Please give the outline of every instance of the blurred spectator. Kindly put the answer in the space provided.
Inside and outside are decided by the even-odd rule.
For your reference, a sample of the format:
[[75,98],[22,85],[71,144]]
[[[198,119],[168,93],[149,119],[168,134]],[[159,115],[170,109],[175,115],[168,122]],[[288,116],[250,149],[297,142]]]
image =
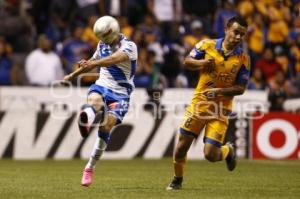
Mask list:
[[238,12],[241,16],[247,20],[248,24],[251,24],[253,13],[254,15],[255,8],[252,2],[250,1],[252,0],[243,0],[239,1],[237,8]]
[[145,44],[143,36],[143,32],[139,29],[135,29],[132,36],[132,40],[137,44],[138,49],[145,47]]
[[147,88],[151,90],[152,89],[157,90],[155,89],[161,90],[167,87],[167,80],[165,76],[160,72],[160,65],[155,62],[155,52],[151,50],[144,48],[142,48],[139,53],[138,68],[137,68],[135,77],[134,81],[136,86],[139,87],[143,87]]
[[203,1],[187,0],[183,0],[182,2],[182,6],[186,14],[187,14],[204,18],[208,16],[208,19],[212,19],[212,13],[214,13],[217,6],[217,2],[220,0],[210,0],[203,3]]
[[175,87],[178,88],[187,88],[189,86],[187,77],[183,74],[185,73],[180,73],[176,78],[175,83]]
[[143,34],[145,34],[149,32],[152,32],[156,37],[158,41],[160,41],[162,37],[162,34],[159,27],[156,22],[155,16],[154,16],[150,14],[146,14],[144,18],[144,22],[139,25],[138,28]]
[[136,87],[143,87],[145,88],[152,87],[155,74],[154,62],[155,54],[153,51],[147,51],[147,49],[146,48],[142,48],[139,53],[138,66],[136,70],[134,81]]
[[104,0],[76,0],[77,6],[75,13],[76,11],[76,18],[82,22],[83,22],[87,21],[89,17],[95,15],[99,15],[101,16],[106,14],[105,11],[105,7]]
[[1,36],[0,37],[0,42],[1,50],[1,54],[6,56],[7,57],[11,59],[13,55],[12,56],[13,52],[13,49],[11,45],[6,41],[5,37]]
[[270,87],[271,91],[280,91],[285,93],[286,97],[286,98],[290,98],[299,97],[300,93],[299,92],[299,83],[295,77],[290,78],[292,79],[287,78],[283,70],[278,70],[280,71],[277,71],[275,76],[273,80],[271,81],[270,82]]
[[299,74],[294,76],[289,79],[287,79],[287,82],[285,86],[287,91],[288,97],[289,98],[299,98],[300,96],[300,78]]
[[164,60],[166,60],[162,66],[161,73],[167,78],[169,87],[175,87],[176,79],[179,74],[180,74],[182,67],[178,50],[176,50],[173,46],[169,46],[166,51],[166,52],[164,56]]
[[281,70],[281,66],[275,61],[274,52],[273,54],[272,48],[268,47],[267,46],[264,50],[263,55],[262,53],[262,58],[257,61],[255,67],[256,68],[260,68],[264,76],[266,77],[267,81],[270,81],[275,75],[277,71]]
[[180,2],[182,2],[183,12],[183,17],[182,22],[186,25],[184,26],[188,26],[190,25],[192,21],[196,19],[201,21],[203,25],[202,30],[203,28],[203,32],[207,34],[211,34],[213,32],[212,28],[216,11],[219,0],[210,0],[203,3],[203,1],[188,0],[184,0]]
[[270,103],[270,111],[283,111],[283,105],[284,101],[288,98],[288,93],[286,89],[286,82],[284,74],[284,72],[280,70],[278,70],[273,80],[271,81],[270,82],[270,89],[268,97],[268,99]]
[[26,59],[25,68],[27,77],[30,85],[39,86],[47,86],[51,85],[52,82],[56,80],[62,80],[64,74],[63,71],[62,65],[58,55],[55,54],[51,49],[51,41],[45,35],[41,35],[38,39],[38,48],[31,52]]
[[34,25],[35,23],[36,32],[37,34],[41,34],[45,33],[45,31],[49,22],[50,14],[49,10],[51,3],[51,1],[45,1],[33,0],[32,3],[31,10],[30,8],[30,13],[33,19]]
[[274,51],[275,57],[275,61],[280,65],[282,70],[283,70],[284,73],[287,78],[290,78],[292,74],[291,73],[290,65],[288,56],[287,55],[284,50],[281,46],[276,46],[278,47],[275,47]]
[[94,15],[90,16],[89,16],[88,20],[88,24],[86,28],[85,26],[84,32],[82,36],[82,40],[87,42],[95,49],[97,47],[99,40],[96,36],[94,32],[93,33],[93,28],[94,24],[98,18],[98,16]]
[[2,7],[0,11],[0,35],[3,35],[6,39],[12,46],[14,50],[14,52],[19,53],[28,53],[33,47],[33,37],[32,24],[31,24],[28,16],[27,15],[23,16],[21,16],[20,9],[20,1],[4,0],[6,1],[3,1]]
[[[299,35],[300,33],[300,16],[298,16],[293,19],[292,27],[290,29],[289,34],[288,43],[291,44],[295,43],[297,39],[297,35]],[[299,8],[300,10],[300,7]]]
[[[72,36],[66,40],[65,40],[63,44],[63,48],[61,54],[61,58],[63,62],[64,66],[64,69],[66,73],[70,73],[78,68],[75,67],[77,67],[76,63],[81,60],[83,59],[87,60],[91,58],[93,50],[92,46],[87,42],[81,39],[82,36],[84,32],[84,28],[82,25],[78,24],[73,27]],[[95,69],[89,73],[85,74],[79,81],[73,83],[78,83],[82,86],[88,86],[95,82],[95,81],[98,77],[98,74],[92,74],[98,71],[95,67]]]
[[287,50],[285,41],[288,39],[289,30],[288,23],[289,22],[291,17],[289,11],[289,9],[283,5],[283,1],[281,0],[276,0],[274,4],[275,5],[270,6],[268,10],[268,15],[269,23],[268,30],[267,39],[271,46],[275,47],[275,46],[279,45],[283,47]]
[[[163,55],[164,53],[160,41],[162,37],[162,35],[159,26],[156,25],[156,21],[154,16],[150,14],[146,14],[144,19],[144,23],[140,24],[138,27],[139,33],[136,34],[141,34],[140,36],[142,39],[143,40],[142,45],[143,46],[147,47],[150,51],[154,51],[155,53],[155,63],[161,65],[164,61]],[[135,37],[138,37],[140,35],[135,35]]]
[[265,43],[264,41],[266,40],[264,34],[265,29],[264,24],[263,18],[260,14],[256,14],[254,17],[253,21],[254,22],[249,25],[248,41],[249,55],[250,55],[251,63],[254,66],[261,55],[264,49]]
[[89,59],[91,56],[92,52],[92,48],[90,44],[89,43],[82,40],[81,37],[83,35],[84,29],[81,25],[76,25],[73,29],[72,33],[72,37],[71,37],[64,41],[63,46],[62,53],[61,51],[61,56],[64,66],[65,71],[67,74],[71,73],[74,69],[74,64],[81,60],[82,59]]
[[163,64],[164,60],[163,55],[164,57],[164,54],[163,49],[161,45],[158,41],[154,32],[150,31],[144,34],[144,40],[146,45],[148,49],[149,50],[154,52],[155,54],[155,63],[161,65]]
[[[128,12],[128,4],[130,0],[98,0],[98,1],[100,5],[100,15],[109,15],[117,17],[122,16],[126,16]],[[81,1],[83,0],[79,0]],[[89,0],[90,1],[92,0]]]
[[293,17],[297,17],[300,16],[300,1],[298,0],[290,0],[293,1],[289,3],[289,7],[290,7],[292,11],[292,15]]
[[129,24],[128,19],[126,16],[121,16],[118,18],[119,22],[121,31],[127,38],[131,38],[134,30],[134,28]]
[[147,0],[128,0],[127,14],[128,18],[130,24],[134,26],[138,26],[138,24],[142,23],[145,15],[147,12]]
[[267,86],[266,80],[262,72],[261,68],[258,67],[254,69],[253,74],[248,83],[248,87],[247,88],[251,90],[264,90],[268,87]]
[[268,11],[269,11],[269,15],[271,19],[275,19],[274,18],[278,19],[283,20],[288,24],[290,23],[292,18],[290,10],[291,9],[287,6],[289,5],[288,1],[282,0],[275,0],[274,2],[273,0],[273,5],[271,6],[270,7]]
[[267,18],[269,13],[268,12],[268,8],[272,6],[274,2],[273,0],[265,0],[261,1],[253,1],[254,4],[257,11],[263,16]]
[[186,34],[183,38],[183,43],[184,47],[186,50],[186,52],[189,52],[195,45],[195,44],[204,39],[208,38],[208,36],[204,34],[203,33],[203,25],[201,21],[199,20],[194,20],[191,24],[191,32],[190,34]]
[[222,0],[222,7],[217,10],[214,21],[214,32],[217,36],[218,38],[223,37],[224,37],[225,34],[224,31],[225,24],[227,23],[227,20],[235,15],[237,15],[237,13],[235,10],[234,0]]
[[148,10],[152,15],[156,17],[156,19],[158,22],[162,31],[163,35],[162,41],[165,42],[175,41],[177,32],[176,27],[177,27],[175,22],[181,19],[181,15],[180,11],[177,7],[181,6],[180,0],[148,0]]
[[292,44],[290,48],[290,54],[291,60],[292,62],[294,67],[293,70],[295,73],[300,74],[300,35],[299,33],[296,37],[295,41]]
[[13,64],[11,60],[11,57],[12,49],[10,45],[6,43],[5,39],[2,37],[0,37],[0,85],[12,85],[16,84],[17,80],[16,81],[17,75],[17,68],[13,66]]
[[55,48],[59,48],[61,46],[57,46],[57,44],[60,45],[64,40],[64,39],[70,35],[70,22],[73,21],[74,16],[73,11],[75,8],[73,0],[63,0],[65,1],[57,0],[52,0],[49,12],[50,12],[50,18],[46,31],[47,36],[51,39]]

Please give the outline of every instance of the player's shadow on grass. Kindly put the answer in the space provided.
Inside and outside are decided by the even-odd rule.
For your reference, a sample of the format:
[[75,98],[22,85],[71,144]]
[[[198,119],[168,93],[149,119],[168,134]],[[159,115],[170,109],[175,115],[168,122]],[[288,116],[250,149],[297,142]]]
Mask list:
[[138,190],[136,191],[141,190],[152,190],[153,188],[153,190],[157,188],[152,187],[154,188],[146,187],[115,187],[115,189],[122,190],[122,189],[125,190]]
[[[124,190],[138,190],[136,191],[143,190],[156,190],[156,191],[158,190],[157,187],[116,187],[113,189]],[[203,192],[203,188],[197,188],[193,187],[195,188],[184,188],[180,190],[169,191],[169,192],[180,191],[200,191],[202,190]],[[162,190],[166,190],[164,186],[163,188],[160,189]]]
[[203,191],[203,188],[199,188],[201,187],[197,188],[184,188],[178,191]]

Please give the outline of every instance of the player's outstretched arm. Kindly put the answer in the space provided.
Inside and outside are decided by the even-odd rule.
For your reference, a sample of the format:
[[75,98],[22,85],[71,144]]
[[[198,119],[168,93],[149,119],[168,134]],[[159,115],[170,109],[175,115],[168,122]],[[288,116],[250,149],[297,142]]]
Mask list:
[[188,56],[184,59],[183,65],[184,64],[185,67],[191,70],[199,70],[203,72],[208,72],[206,73],[212,72],[215,68],[215,60],[213,58],[203,59],[198,60],[193,58],[194,57]]
[[219,93],[221,94],[219,95],[227,96],[231,96],[242,95],[246,89],[246,86],[244,85],[234,85],[234,86],[226,88],[222,88]]
[[207,98],[212,99],[216,97],[223,96],[234,96],[243,94],[246,88],[246,86],[244,85],[234,85],[234,86],[226,88],[214,88],[208,89],[203,93]]
[[129,60],[129,59],[128,55],[120,51],[118,51],[109,56],[99,60],[96,60],[92,58],[89,60],[82,60],[77,63],[79,65],[78,69],[73,72],[72,73],[67,75],[64,77],[64,81],[71,81],[79,75],[83,73],[84,73],[88,72],[97,67],[107,67],[113,65]]
[[79,67],[79,63],[82,62],[83,60],[80,61],[80,62],[74,65],[76,66],[73,68],[77,68],[75,71],[65,76],[64,76],[63,80],[66,81],[71,81],[76,77],[82,73],[86,72],[85,71],[85,69],[81,67]]
[[80,64],[82,65],[80,66],[88,69],[88,71],[98,67],[107,67],[129,60],[129,58],[127,54],[121,51],[116,51],[116,52],[109,56],[101,59],[99,60],[94,60],[88,61],[84,63]]

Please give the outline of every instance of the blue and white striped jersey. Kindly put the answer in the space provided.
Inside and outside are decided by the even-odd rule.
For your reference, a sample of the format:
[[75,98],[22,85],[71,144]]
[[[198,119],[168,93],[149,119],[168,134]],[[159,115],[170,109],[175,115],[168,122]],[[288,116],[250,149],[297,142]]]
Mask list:
[[133,80],[135,71],[137,64],[137,60],[138,56],[137,47],[135,43],[129,40],[123,35],[121,33],[121,39],[119,44],[113,47],[103,43],[99,42],[96,50],[93,56],[94,59],[100,59],[108,56],[119,50],[127,54],[130,60],[118,64],[107,67],[100,67],[100,76],[98,80],[97,80],[95,84],[109,89],[114,92],[124,94],[128,96],[130,95],[134,88]]

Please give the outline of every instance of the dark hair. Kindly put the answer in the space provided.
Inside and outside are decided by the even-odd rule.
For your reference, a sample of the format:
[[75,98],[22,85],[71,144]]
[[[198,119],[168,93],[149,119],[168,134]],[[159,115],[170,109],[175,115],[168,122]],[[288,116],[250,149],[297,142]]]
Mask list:
[[243,18],[242,17],[237,15],[238,16],[234,16],[228,20],[227,25],[226,23],[227,28],[228,28],[232,26],[234,22],[236,22],[242,26],[246,28],[248,27],[247,21]]

